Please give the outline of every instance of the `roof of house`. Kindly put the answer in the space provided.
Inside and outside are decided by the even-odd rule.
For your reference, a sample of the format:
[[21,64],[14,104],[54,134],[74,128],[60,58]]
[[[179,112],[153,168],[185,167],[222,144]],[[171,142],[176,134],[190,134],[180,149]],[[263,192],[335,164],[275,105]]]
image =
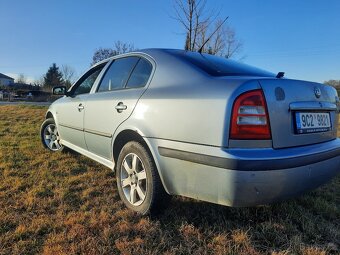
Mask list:
[[0,74],[0,78],[9,79],[14,80],[14,78],[8,76],[1,73]]

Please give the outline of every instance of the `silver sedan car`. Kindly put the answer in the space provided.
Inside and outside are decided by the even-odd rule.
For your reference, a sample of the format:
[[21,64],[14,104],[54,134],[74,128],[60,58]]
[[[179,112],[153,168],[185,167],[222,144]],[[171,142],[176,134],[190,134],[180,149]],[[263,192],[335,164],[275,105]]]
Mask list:
[[322,84],[284,78],[282,73],[275,74],[219,57],[181,50],[161,49],[148,49],[112,57],[94,65],[67,91],[64,86],[55,87],[52,93],[64,96],[53,103],[46,113],[46,119],[41,128],[41,137],[44,146],[52,151],[61,151],[66,147],[78,152],[106,166],[115,171],[119,195],[128,208],[143,214],[157,210],[165,204],[169,195],[179,195],[228,206],[251,206],[270,203],[301,194],[328,181],[340,171],[340,141],[337,137],[339,99],[335,89]]

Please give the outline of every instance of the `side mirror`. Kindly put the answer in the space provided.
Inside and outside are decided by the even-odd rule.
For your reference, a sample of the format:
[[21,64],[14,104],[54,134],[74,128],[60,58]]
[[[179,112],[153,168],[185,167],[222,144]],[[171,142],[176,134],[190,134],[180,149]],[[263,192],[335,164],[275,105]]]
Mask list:
[[67,95],[67,90],[66,86],[55,86],[57,87],[53,87],[52,92],[53,95]]

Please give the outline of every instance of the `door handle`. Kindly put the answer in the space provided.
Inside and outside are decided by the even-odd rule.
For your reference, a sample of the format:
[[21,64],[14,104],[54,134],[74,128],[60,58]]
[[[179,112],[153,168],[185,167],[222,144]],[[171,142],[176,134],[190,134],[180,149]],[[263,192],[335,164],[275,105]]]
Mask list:
[[122,103],[124,102],[120,102],[115,106],[115,110],[116,109],[118,113],[121,113],[122,111],[127,109],[127,106]]
[[85,107],[81,104],[79,104],[78,107],[77,107],[79,112],[83,110],[84,108]]

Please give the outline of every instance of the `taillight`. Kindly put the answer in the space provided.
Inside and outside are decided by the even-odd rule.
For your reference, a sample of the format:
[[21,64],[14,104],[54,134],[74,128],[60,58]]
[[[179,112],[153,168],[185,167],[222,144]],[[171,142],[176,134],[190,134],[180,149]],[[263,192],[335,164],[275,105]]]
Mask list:
[[232,113],[231,125],[230,134],[230,139],[259,139],[271,139],[271,135],[268,114],[266,103],[262,90],[254,90],[242,94],[238,97],[234,103]]

